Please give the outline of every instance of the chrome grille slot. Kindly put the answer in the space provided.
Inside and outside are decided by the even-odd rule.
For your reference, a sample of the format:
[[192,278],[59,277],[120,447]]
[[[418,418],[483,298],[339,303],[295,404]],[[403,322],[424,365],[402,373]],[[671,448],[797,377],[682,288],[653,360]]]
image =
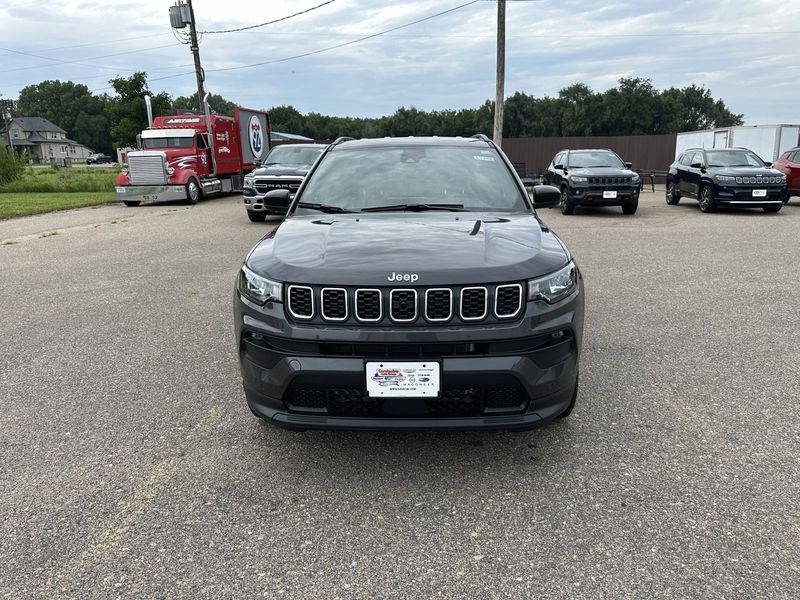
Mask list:
[[128,171],[130,180],[132,185],[166,185],[168,181],[164,156],[159,154],[136,155],[132,153],[128,155]]
[[288,286],[288,309],[293,318],[307,320],[313,318],[314,314],[314,295],[311,287],[294,285]]
[[425,291],[425,319],[431,322],[444,322],[449,320],[452,316],[452,304],[453,306],[452,291],[448,288],[431,288]]
[[494,310],[496,318],[513,318],[518,314],[522,307],[522,284],[510,284],[508,285],[501,285],[496,288]]
[[413,322],[417,317],[417,292],[413,289],[393,289],[390,293],[390,315],[392,319],[397,322]]
[[473,321],[485,318],[487,314],[488,296],[488,292],[486,287],[468,287],[462,289],[460,295],[460,314],[462,319],[466,321]]
[[355,316],[359,321],[368,322],[378,322],[383,318],[382,301],[382,292],[378,289],[358,289],[355,293]]
[[347,291],[343,288],[323,288],[321,296],[321,312],[323,319],[331,321],[343,321],[347,319],[348,315]]

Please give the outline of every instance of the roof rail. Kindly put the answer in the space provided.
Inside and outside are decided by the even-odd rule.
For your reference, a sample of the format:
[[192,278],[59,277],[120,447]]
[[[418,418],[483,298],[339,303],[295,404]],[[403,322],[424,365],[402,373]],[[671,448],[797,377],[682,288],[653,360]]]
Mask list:
[[331,146],[334,146],[344,142],[349,141],[355,140],[355,138],[351,137],[344,136],[340,136],[332,142]]
[[486,135],[481,133],[478,133],[471,136],[470,137],[472,138],[481,140],[489,142],[491,141]]

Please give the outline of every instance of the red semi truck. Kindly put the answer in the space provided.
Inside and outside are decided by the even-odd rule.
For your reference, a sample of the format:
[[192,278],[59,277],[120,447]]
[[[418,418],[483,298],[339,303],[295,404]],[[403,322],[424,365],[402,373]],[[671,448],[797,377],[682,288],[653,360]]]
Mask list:
[[244,175],[253,170],[270,149],[270,126],[268,113],[236,107],[234,117],[206,114],[187,114],[149,118],[151,125],[140,134],[140,149],[127,153],[128,165],[118,176],[116,182],[116,197],[128,206],[137,206],[143,203],[183,200],[193,204],[207,195],[240,191],[243,186]]

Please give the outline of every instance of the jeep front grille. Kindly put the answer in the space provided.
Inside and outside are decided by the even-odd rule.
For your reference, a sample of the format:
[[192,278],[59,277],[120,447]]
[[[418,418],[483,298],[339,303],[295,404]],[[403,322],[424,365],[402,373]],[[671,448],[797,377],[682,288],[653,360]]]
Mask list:
[[487,313],[487,302],[488,292],[486,287],[470,287],[461,290],[460,307],[460,315],[463,320],[468,321],[480,320],[486,317]]
[[367,322],[378,322],[383,318],[382,303],[382,294],[380,289],[358,289],[355,293],[356,300],[355,307],[356,318],[360,321]]
[[400,322],[413,322],[417,317],[417,293],[415,289],[393,289],[390,293],[390,314],[393,321]]
[[496,316],[500,318],[512,318],[521,310],[522,284],[510,284],[496,287],[494,311]]
[[322,297],[321,310],[323,319],[331,321],[342,321],[346,320],[348,315],[347,298],[347,291],[342,288],[323,288],[322,293]]
[[588,184],[603,185],[622,185],[629,184],[633,181],[631,177],[588,177]]
[[736,176],[736,183],[741,184],[759,185],[784,183],[782,177],[774,176]]
[[431,322],[444,322],[449,320],[452,316],[453,298],[452,291],[448,288],[432,288],[425,291],[425,318]]
[[454,322],[475,323],[494,320],[503,321],[517,318],[522,314],[525,303],[525,287],[521,282],[485,286],[410,288],[357,288],[312,286],[291,284],[287,286],[286,300],[288,316],[297,320],[325,323],[402,324],[411,324],[424,321],[431,324],[442,324]]
[[294,318],[306,320],[313,318],[314,314],[314,292],[312,288],[305,286],[290,285],[288,289],[288,296],[289,300],[288,305],[289,311]]
[[128,171],[130,180],[132,185],[166,185],[168,181],[164,156],[155,154],[145,155],[136,155],[128,154]]

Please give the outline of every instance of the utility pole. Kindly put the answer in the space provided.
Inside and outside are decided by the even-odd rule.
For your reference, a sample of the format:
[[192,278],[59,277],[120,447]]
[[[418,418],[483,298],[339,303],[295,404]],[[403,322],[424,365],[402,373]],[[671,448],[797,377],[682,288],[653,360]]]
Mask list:
[[190,14],[190,36],[191,44],[190,48],[193,54],[197,83],[199,109],[201,113],[205,111],[204,100],[205,96],[204,85],[204,74],[201,65],[199,53],[199,48],[196,29],[195,17],[192,5],[192,0],[187,0]]
[[169,10],[170,22],[173,29],[178,30],[183,30],[188,24],[189,28],[189,35],[187,40],[186,34],[179,31],[176,35],[182,43],[189,43],[193,55],[196,75],[198,95],[198,102],[200,111],[204,112],[205,108],[204,103],[205,94],[204,87],[204,73],[201,66],[195,18],[191,0],[184,1],[178,0]]
[[503,146],[502,145],[504,110],[504,87],[505,65],[505,0],[497,0],[497,48],[496,71],[496,94],[494,118],[493,142],[499,147]]

